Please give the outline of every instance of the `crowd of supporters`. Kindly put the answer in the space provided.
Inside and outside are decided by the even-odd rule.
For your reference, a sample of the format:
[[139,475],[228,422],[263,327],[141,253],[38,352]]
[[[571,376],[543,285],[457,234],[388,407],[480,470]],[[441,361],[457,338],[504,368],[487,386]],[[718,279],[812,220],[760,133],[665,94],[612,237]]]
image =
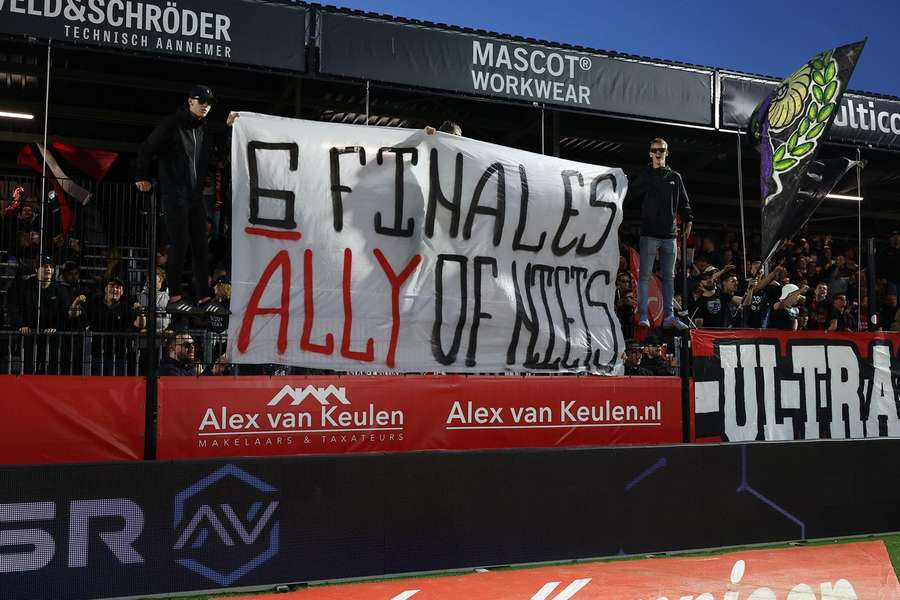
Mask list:
[[[743,252],[734,232],[700,236],[689,242],[687,281],[688,296],[685,304],[680,291],[683,274],[680,259],[676,281],[675,304],[685,321],[693,327],[710,329],[757,328],[796,331],[900,331],[900,313],[897,294],[900,287],[900,231],[893,231],[877,254],[874,302],[870,302],[866,268],[860,265],[856,246],[828,235],[806,232],[788,243],[772,262],[772,267],[766,274],[759,261],[743,262]],[[658,328],[642,344],[633,340],[641,335],[636,323],[635,273],[632,268],[638,261],[629,260],[629,248],[624,245],[616,282],[616,311],[628,342],[625,358],[626,370],[638,374],[669,374],[658,366],[660,342],[657,336],[666,334]]]
[[[150,299],[146,259],[142,262],[126,256],[126,251],[141,250],[146,256],[146,249],[126,246],[130,242],[138,247],[144,240],[123,240],[124,246],[106,245],[116,232],[107,232],[93,250],[85,250],[86,229],[78,227],[61,234],[52,213],[42,222],[40,216],[41,204],[33,194],[40,189],[37,177],[21,187],[22,179],[0,184],[4,198],[0,200],[0,373],[45,373],[118,375],[143,373],[145,360],[141,357],[150,349],[147,339]],[[161,240],[156,254],[155,317],[160,341],[153,350],[161,357],[167,356],[169,342],[183,340],[178,333],[193,332],[202,341],[191,358],[193,363],[213,365],[223,352],[231,292],[229,269],[228,221],[221,217],[223,203],[216,186],[215,175],[210,175],[204,195],[208,202],[207,241],[210,257],[208,279],[214,295],[210,304],[226,309],[210,315],[172,316],[165,311],[169,299],[166,272],[169,250],[164,228],[159,230]],[[48,213],[54,212],[51,202],[43,205]]]
[[[763,272],[761,262],[755,261],[742,265],[742,253],[737,243],[732,241],[717,242],[713,237],[703,237],[694,249],[688,251],[689,263],[687,277],[688,298],[685,305],[676,284],[676,306],[685,307],[683,314],[695,328],[756,328],[794,330],[848,331],[867,330],[900,331],[897,293],[900,281],[900,231],[894,231],[889,238],[887,246],[878,253],[874,302],[870,303],[867,291],[866,269],[859,266],[856,246],[838,244],[827,234],[800,236],[787,244],[767,274]],[[623,256],[617,277],[616,308],[620,319],[627,328],[626,337],[633,332],[635,298],[633,284],[635,277]],[[870,306],[875,306],[875,315],[870,314]],[[680,267],[675,281],[681,281]]]

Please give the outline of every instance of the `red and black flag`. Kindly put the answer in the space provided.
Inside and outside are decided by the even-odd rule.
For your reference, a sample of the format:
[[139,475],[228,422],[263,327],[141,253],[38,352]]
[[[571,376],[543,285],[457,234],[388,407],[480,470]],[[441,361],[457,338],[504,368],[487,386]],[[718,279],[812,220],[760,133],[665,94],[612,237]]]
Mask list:
[[811,59],[778,86],[755,110],[750,123],[751,134],[761,153],[760,181],[762,204],[762,260],[767,262],[777,250],[801,228],[826,196],[848,171],[860,163],[846,159],[816,161],[816,155],[837,112],[842,96],[866,42],[862,41],[822,52]]
[[83,205],[90,201],[91,193],[81,185],[90,180],[97,182],[102,181],[117,158],[118,153],[108,151],[84,149],[60,142],[53,142],[46,153],[43,144],[26,144],[21,150],[17,160],[17,164],[31,169],[39,174],[44,173],[43,166],[46,159],[47,176],[59,206],[62,232],[68,233],[74,221],[74,214],[69,201],[73,200]]

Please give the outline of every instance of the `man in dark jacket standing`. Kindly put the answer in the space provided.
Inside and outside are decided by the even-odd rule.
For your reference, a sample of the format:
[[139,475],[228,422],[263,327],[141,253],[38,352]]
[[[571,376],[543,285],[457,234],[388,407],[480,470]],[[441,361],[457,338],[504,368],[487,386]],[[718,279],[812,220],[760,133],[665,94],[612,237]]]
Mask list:
[[[159,162],[160,195],[171,245],[167,270],[170,296],[166,310],[173,314],[189,314],[198,312],[198,308],[186,300],[182,291],[182,275],[187,248],[191,246],[195,300],[200,304],[208,302],[210,296],[207,278],[208,270],[208,252],[206,236],[206,213],[202,192],[208,169],[211,144],[207,123],[207,118],[215,99],[210,87],[195,84],[188,94],[187,108],[182,107],[162,121],[141,146],[138,158],[135,185],[140,192],[151,191],[151,167],[154,156]],[[232,125],[237,115],[230,112],[226,122],[228,126]]]
[[658,138],[651,141],[650,148],[651,165],[638,176],[634,185],[634,190],[642,200],[640,239],[640,269],[638,285],[638,309],[640,326],[649,327],[648,302],[648,289],[655,259],[658,251],[660,258],[660,273],[663,284],[663,305],[664,315],[663,326],[686,330],[687,326],[673,313],[674,274],[677,251],[676,235],[677,231],[676,214],[680,215],[685,226],[684,235],[690,237],[693,218],[688,196],[680,174],[666,166],[668,147],[666,140]]
[[8,290],[7,298],[11,328],[23,334],[20,340],[24,353],[24,373],[58,373],[60,349],[58,336],[51,335],[64,328],[66,312],[66,294],[59,284],[53,281],[54,267],[51,257],[43,256],[38,261],[34,276],[15,280]]

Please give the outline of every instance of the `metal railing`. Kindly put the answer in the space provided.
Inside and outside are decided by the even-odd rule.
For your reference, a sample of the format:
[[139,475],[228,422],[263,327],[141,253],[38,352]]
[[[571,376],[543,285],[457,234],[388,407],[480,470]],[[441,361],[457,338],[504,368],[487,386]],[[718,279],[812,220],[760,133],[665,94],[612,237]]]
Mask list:
[[[59,277],[64,266],[78,267],[81,284],[96,284],[113,277],[121,278],[127,287],[125,295],[134,296],[144,284],[148,262],[156,253],[150,249],[151,230],[157,225],[151,215],[149,194],[139,194],[131,183],[99,183],[91,181],[43,181],[41,176],[0,175],[0,295],[4,295],[15,279],[34,274],[40,256],[48,256],[55,267],[54,277]],[[69,183],[76,183],[90,194],[85,204],[59,191]],[[16,188],[21,188],[18,202],[13,202]],[[9,326],[8,321],[4,319],[0,326]]]
[[[169,351],[169,336],[160,333],[153,341],[146,332],[119,333],[84,331],[48,331],[37,333],[27,333],[6,330],[0,332],[0,375],[86,375],[109,376],[145,376],[148,372],[148,360],[158,364]],[[193,355],[183,363],[200,375],[212,365],[225,351],[227,344],[227,334],[198,330],[187,330],[179,333],[180,338],[190,339],[193,344]],[[229,372],[234,373],[232,366],[228,364]],[[251,374],[255,369],[251,368],[246,371]]]

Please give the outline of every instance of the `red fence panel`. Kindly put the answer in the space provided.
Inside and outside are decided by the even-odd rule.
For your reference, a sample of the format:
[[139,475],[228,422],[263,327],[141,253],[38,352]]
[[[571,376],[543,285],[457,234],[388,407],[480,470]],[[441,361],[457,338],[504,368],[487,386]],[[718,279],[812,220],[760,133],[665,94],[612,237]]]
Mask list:
[[139,377],[45,376],[0,376],[0,464],[23,464],[139,460],[143,459],[145,420],[145,380]]
[[160,459],[377,452],[679,443],[681,439],[680,379],[675,377],[560,377],[448,376],[422,376],[204,377],[164,377],[159,380],[158,444],[156,453]]

